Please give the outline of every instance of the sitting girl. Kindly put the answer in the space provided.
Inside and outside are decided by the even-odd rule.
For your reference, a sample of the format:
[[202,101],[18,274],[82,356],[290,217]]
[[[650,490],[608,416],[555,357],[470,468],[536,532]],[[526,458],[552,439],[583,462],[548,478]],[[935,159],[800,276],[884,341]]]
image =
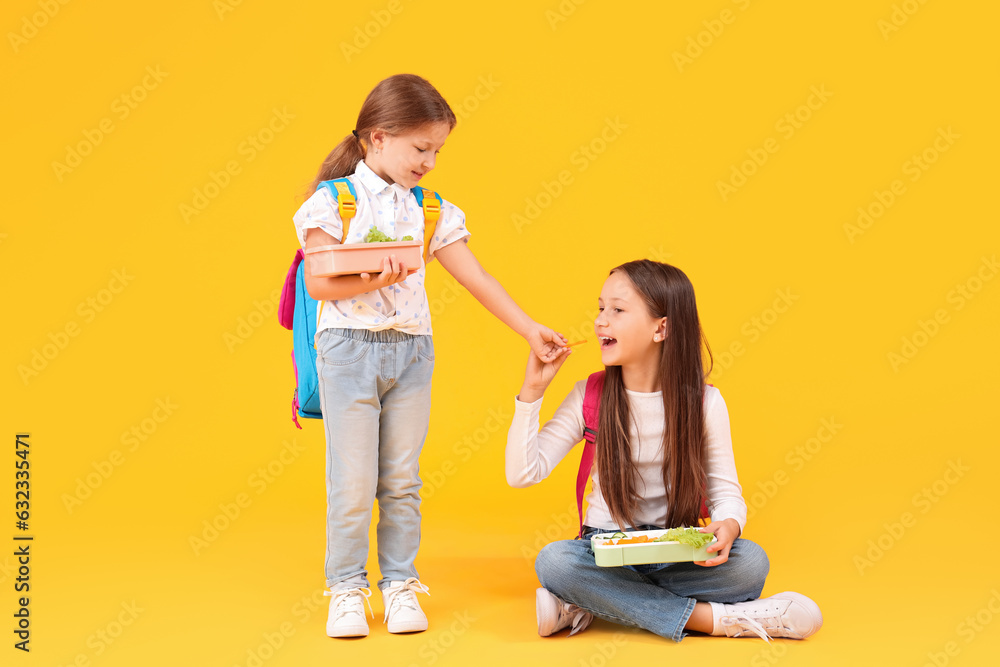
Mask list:
[[[693,287],[685,274],[673,266],[641,259],[612,269],[602,289],[595,326],[605,367],[588,507],[580,539],[559,541],[544,546],[536,560],[536,571],[543,586],[535,592],[539,635],[547,636],[572,625],[571,635],[585,629],[596,616],[615,623],[642,628],[679,642],[689,630],[713,635],[804,638],[816,633],[823,623],[818,605],[802,594],[787,592],[758,600],[770,565],[762,547],[741,537],[748,513],[737,477],[726,405],[718,389],[706,385],[702,359],[702,336]],[[584,436],[583,404],[587,380],[578,382],[548,423],[539,431],[541,396],[571,351],[566,347],[557,359],[547,363],[532,354],[518,398],[506,448],[506,477],[511,486],[526,487],[541,482]],[[589,538],[596,533],[697,525],[703,504],[710,512],[710,523],[701,530],[717,538],[707,549],[715,555],[707,561],[612,567],[597,567]]]

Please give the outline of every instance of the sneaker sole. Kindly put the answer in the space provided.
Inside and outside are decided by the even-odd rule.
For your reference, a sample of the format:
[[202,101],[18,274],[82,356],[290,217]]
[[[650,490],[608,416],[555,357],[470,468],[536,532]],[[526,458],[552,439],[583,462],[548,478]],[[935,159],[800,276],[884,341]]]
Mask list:
[[327,633],[328,637],[335,638],[362,637],[368,636],[369,630],[367,624],[363,625],[362,624],[345,626],[335,629],[327,627]]
[[554,628],[558,613],[558,604],[552,595],[544,588],[538,588],[536,591],[536,618],[539,636],[546,637],[556,633]]
[[395,623],[387,626],[388,632],[395,634],[422,632],[428,630],[428,624],[425,619],[423,622],[415,621],[408,623]]

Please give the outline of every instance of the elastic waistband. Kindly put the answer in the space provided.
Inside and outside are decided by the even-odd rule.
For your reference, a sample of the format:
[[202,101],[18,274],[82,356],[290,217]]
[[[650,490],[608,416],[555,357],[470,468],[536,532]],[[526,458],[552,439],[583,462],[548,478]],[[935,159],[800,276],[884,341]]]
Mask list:
[[328,329],[332,334],[348,338],[367,342],[394,343],[407,341],[419,337],[393,329],[375,330],[345,328],[330,328]]

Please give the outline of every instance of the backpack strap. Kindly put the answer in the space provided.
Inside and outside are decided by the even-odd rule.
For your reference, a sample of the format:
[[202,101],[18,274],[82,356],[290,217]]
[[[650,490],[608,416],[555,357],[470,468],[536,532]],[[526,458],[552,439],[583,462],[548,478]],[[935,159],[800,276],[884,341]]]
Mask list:
[[303,430],[298,418],[299,411],[301,407],[298,398],[298,379],[297,364],[294,349],[291,355],[292,359],[296,390],[293,395],[292,408],[293,421],[296,427],[300,430]]
[[317,187],[317,191],[326,188],[338,205],[338,210],[342,223],[342,234],[341,243],[346,242],[350,226],[350,222],[357,210],[356,201],[357,196],[353,186],[348,178],[339,178],[321,182]]
[[425,264],[429,257],[429,246],[434,234],[437,222],[440,216],[443,200],[440,195],[433,191],[422,187],[416,187],[411,190],[416,198],[418,206],[422,207],[424,218],[424,256]]
[[587,381],[582,410],[585,424],[584,437],[585,442],[576,481],[576,492],[579,521],[579,528],[578,537],[582,537],[583,517],[583,501],[586,485],[592,469],[594,456],[601,396],[604,382],[605,372],[600,371],[590,375]]
[[295,303],[296,283],[297,270],[304,257],[304,253],[301,248],[296,251],[295,256],[287,274],[280,298],[278,312],[280,325],[289,330],[293,329]]
[[[350,226],[350,222],[357,210],[356,200],[357,195],[353,185],[348,178],[339,178],[321,182],[316,189],[326,188],[338,205],[338,210],[342,223],[343,231],[341,242],[346,242]],[[411,190],[416,198],[417,204],[422,208],[424,219],[424,257],[426,262],[429,256],[429,246],[435,230],[437,222],[440,216],[443,199],[440,195],[433,191],[422,187],[416,187]]]

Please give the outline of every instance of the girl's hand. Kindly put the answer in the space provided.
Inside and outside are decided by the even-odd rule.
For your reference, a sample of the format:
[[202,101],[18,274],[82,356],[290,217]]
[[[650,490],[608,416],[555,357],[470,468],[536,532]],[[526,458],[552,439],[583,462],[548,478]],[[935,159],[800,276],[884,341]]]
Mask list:
[[572,348],[561,348],[553,362],[544,362],[540,360],[535,352],[530,353],[527,365],[524,383],[518,395],[518,400],[530,403],[541,398],[554,377],[565,361],[572,352]]
[[717,553],[717,556],[706,561],[695,561],[695,564],[709,567],[719,565],[726,562],[733,543],[740,533],[740,526],[734,519],[729,518],[719,522],[712,522],[700,530],[704,533],[713,533],[717,539],[705,551]]
[[383,260],[383,271],[375,277],[368,273],[361,273],[360,276],[368,291],[384,288],[403,281],[413,273],[419,270],[419,267],[415,268],[407,268],[405,263],[398,261],[395,255],[391,255]]
[[537,324],[525,337],[535,355],[543,362],[549,363],[553,362],[562,356],[567,348],[565,346],[567,341],[564,336],[547,327]]

